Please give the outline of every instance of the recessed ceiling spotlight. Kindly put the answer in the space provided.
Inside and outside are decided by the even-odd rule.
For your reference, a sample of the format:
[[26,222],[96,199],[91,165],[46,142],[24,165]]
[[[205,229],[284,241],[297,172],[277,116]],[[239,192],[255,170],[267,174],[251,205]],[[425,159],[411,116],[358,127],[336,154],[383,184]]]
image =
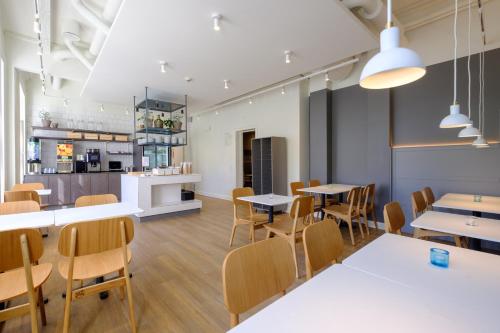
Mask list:
[[39,15],[37,14],[35,14],[35,17],[33,25],[33,29],[35,33],[40,34],[41,32],[41,27],[39,19]]
[[100,112],[104,112],[104,107],[102,103],[100,106]]
[[253,104],[253,100],[251,99],[250,98],[248,102],[250,105]]
[[213,23],[213,29],[216,31],[220,31],[220,24],[219,24],[222,17],[220,14],[214,14],[212,15]]
[[287,64],[291,63],[291,51],[288,51],[288,50],[284,52],[285,56],[285,63]]
[[229,84],[228,86],[229,80],[224,80],[224,89],[229,89]]
[[66,97],[65,99],[64,97],[63,104],[64,107],[68,107],[69,103],[69,101]]
[[331,80],[327,71],[325,74],[325,82],[330,82]]
[[215,113],[215,115],[219,115],[219,111],[217,110]]
[[159,62],[160,66],[161,73],[166,73],[166,69],[167,63],[165,61],[161,61]]
[[186,82],[191,82],[193,79],[190,77],[187,76],[184,78]]
[[285,93],[285,87],[282,87],[281,92],[282,95],[285,95],[286,91]]

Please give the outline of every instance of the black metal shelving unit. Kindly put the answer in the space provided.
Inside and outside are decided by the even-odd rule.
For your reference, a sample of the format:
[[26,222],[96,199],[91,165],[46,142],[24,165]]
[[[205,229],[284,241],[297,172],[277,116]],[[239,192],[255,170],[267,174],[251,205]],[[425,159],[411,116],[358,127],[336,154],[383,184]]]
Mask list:
[[[184,96],[184,104],[177,103],[155,98],[151,95],[149,87],[145,87],[145,99],[137,104],[135,95],[133,99],[135,112],[134,121],[134,141],[138,147],[142,147],[142,155],[144,156],[145,148],[149,150],[154,149],[154,154],[155,158],[154,165],[158,168],[158,147],[167,147],[168,153],[168,166],[172,165],[172,152],[171,148],[176,147],[181,147],[187,145],[188,138],[187,131],[187,95]],[[175,116],[181,118],[182,124],[180,129],[154,127],[154,117],[161,114],[167,118],[162,120],[173,120]],[[137,120],[137,114],[142,114],[143,118],[143,127],[138,127]],[[183,139],[183,143],[173,143],[172,137],[177,136],[178,137],[182,135]],[[143,134],[139,143],[138,134]],[[158,139],[162,136],[162,140]]]

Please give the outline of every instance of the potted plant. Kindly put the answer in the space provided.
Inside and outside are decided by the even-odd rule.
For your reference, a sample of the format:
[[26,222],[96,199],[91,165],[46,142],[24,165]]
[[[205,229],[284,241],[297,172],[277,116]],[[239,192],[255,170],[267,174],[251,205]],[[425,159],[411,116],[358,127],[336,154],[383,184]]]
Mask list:
[[145,119],[144,115],[141,114],[137,119],[137,120],[139,123],[138,125],[140,129],[144,129],[145,128],[144,119]]
[[50,117],[50,113],[47,111],[43,111],[43,110],[39,112],[39,118],[40,118],[42,122],[42,126],[45,127],[50,127],[51,123]]
[[182,115],[174,115],[173,118],[173,129],[176,131],[180,131],[182,128],[182,119],[183,119]]
[[164,124],[165,128],[170,129],[172,129],[174,126],[174,122],[170,119],[168,119],[164,121]]

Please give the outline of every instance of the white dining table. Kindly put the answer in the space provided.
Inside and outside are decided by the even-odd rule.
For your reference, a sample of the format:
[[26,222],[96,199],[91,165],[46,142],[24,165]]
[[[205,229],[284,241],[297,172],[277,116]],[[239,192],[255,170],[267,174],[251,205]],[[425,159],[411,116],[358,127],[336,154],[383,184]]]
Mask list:
[[343,332],[356,333],[361,332],[410,333],[432,332],[496,332],[500,326],[500,318],[495,314],[498,308],[487,309],[483,312],[476,308],[470,308],[461,303],[440,296],[438,290],[434,293],[422,293],[417,290],[398,283],[353,269],[341,264],[330,267],[242,322],[228,332],[233,333],[279,332],[296,333],[312,332],[319,333]]
[[51,195],[52,192],[51,189],[38,189],[40,190],[36,190],[34,191],[38,193],[38,195],[43,196],[47,196]]
[[143,212],[143,210],[126,202],[119,202],[121,203],[116,203],[100,205],[62,209],[53,211],[54,213],[54,225],[59,226],[85,221],[92,221],[123,216],[129,216],[138,214]]
[[53,211],[42,211],[38,212],[20,213],[4,215],[0,215],[0,231],[12,230],[26,228],[40,228],[52,226],[54,225],[54,215]]
[[474,215],[479,217],[483,213],[487,213],[500,214],[500,197],[488,196],[481,196],[481,202],[474,202],[474,194],[467,194],[447,193],[434,203],[433,207],[439,208],[454,209],[464,211],[470,211]]
[[500,242],[500,221],[492,219],[484,218],[448,213],[433,211],[428,211],[420,216],[411,223],[411,226],[415,228],[430,230],[461,236],[495,242]]
[[[489,313],[491,309],[498,309],[500,305],[500,256],[418,239],[392,234],[384,234],[344,260],[343,264],[349,267],[414,289],[423,292],[435,294],[437,298],[442,297],[452,299],[466,307],[478,307],[485,313]],[[449,268],[445,269],[430,265],[430,250],[433,246],[449,251]],[[496,329],[500,331],[500,325]]]
[[273,194],[266,194],[262,195],[248,196],[237,198],[240,200],[262,205],[267,207],[268,213],[268,222],[273,224],[274,218],[274,207],[279,206],[285,205],[291,203],[296,198],[293,196],[288,196]]
[[310,193],[317,194],[321,195],[321,219],[323,219],[325,214],[323,210],[326,206],[326,195],[334,195],[338,194],[341,195],[344,193],[349,192],[352,188],[357,187],[356,185],[336,184],[327,184],[323,185],[298,189],[297,191],[306,193]]

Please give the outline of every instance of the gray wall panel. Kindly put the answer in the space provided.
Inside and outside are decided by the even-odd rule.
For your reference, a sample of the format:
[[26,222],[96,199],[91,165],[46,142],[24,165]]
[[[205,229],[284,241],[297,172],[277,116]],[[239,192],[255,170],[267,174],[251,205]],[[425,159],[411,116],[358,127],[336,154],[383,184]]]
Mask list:
[[331,110],[331,91],[327,89],[311,93],[309,101],[309,143],[310,147],[309,152],[309,158],[310,162],[309,171],[309,179],[319,179],[322,184],[327,183],[331,183],[332,154],[331,139],[330,141],[332,127]]

